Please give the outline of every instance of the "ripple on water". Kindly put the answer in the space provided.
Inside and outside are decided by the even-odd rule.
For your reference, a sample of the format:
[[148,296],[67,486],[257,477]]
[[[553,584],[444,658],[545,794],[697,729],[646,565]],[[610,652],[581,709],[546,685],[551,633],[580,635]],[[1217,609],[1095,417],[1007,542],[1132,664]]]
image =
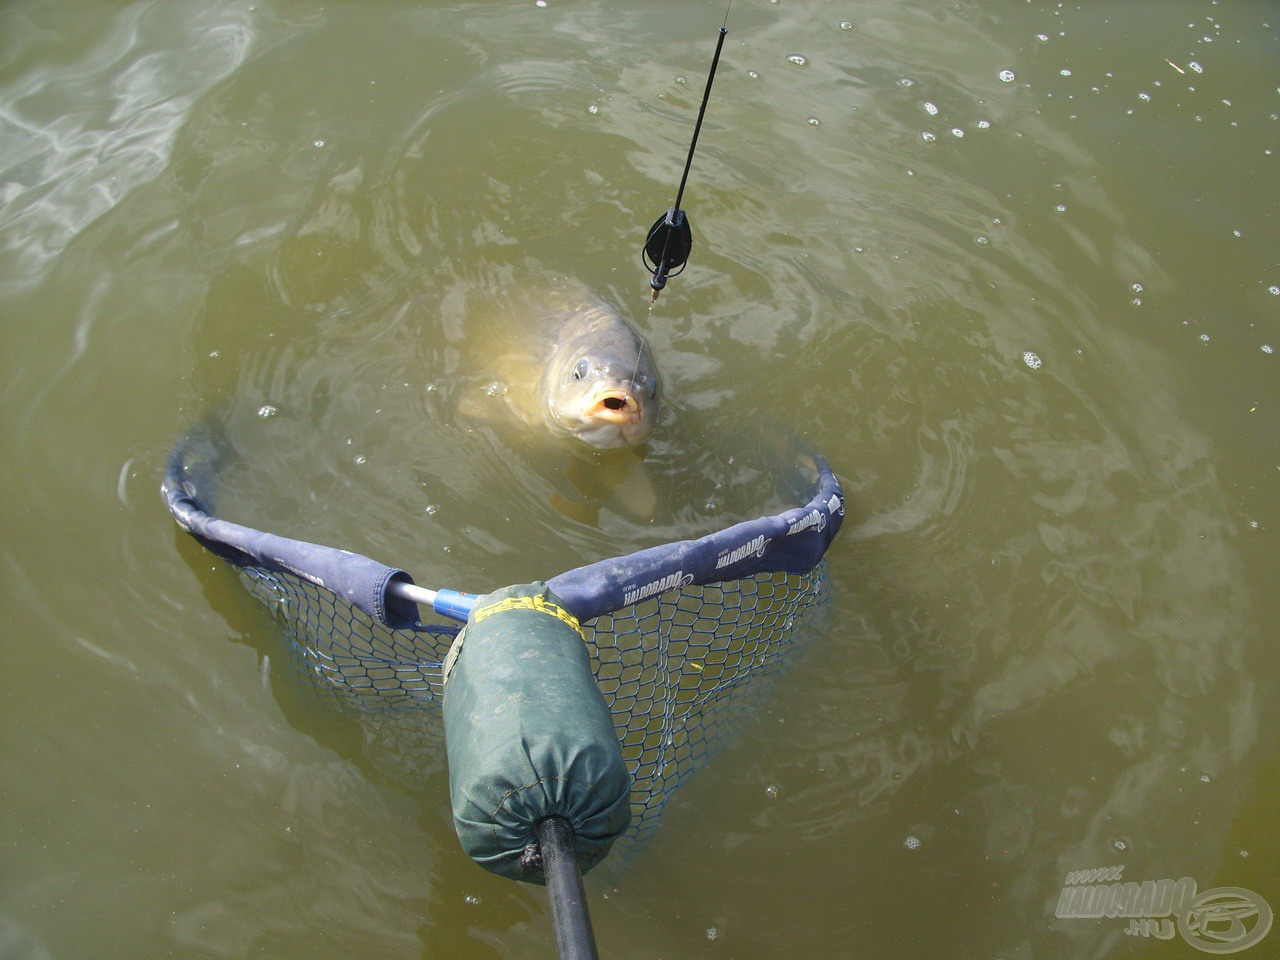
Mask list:
[[[196,101],[243,64],[254,37],[249,13],[207,4],[191,4],[180,9],[158,5],[141,5],[121,11],[84,11],[98,26],[92,48],[79,52],[75,70],[57,63],[27,72],[18,84],[9,86],[0,105],[0,126],[22,131],[22,139],[6,150],[5,203],[0,213],[4,249],[24,265],[21,274],[33,278],[78,234],[138,188],[160,176],[167,168],[177,139]],[[55,115],[40,116],[25,103],[53,99],[67,105]],[[16,50],[36,36],[31,33],[7,38]],[[180,50],[170,44],[173,37],[180,38]]]
[[[840,593],[780,741],[760,737],[759,748],[779,750],[785,797],[747,798],[784,814],[824,855],[803,863],[839,891],[845,862],[829,853],[889,824],[887,856],[910,868],[979,853],[1008,866],[1000,893],[1026,916],[1040,909],[1047,863],[1105,864],[1111,837],[1196,839],[1171,772],[1178,751],[1190,762],[1195,793],[1227,793],[1230,774],[1201,789],[1194,779],[1211,761],[1228,769],[1254,737],[1253,689],[1239,667],[1251,603],[1236,544],[1244,514],[1222,489],[1219,437],[1209,440],[1184,408],[1171,364],[1113,310],[1134,277],[1176,291],[1149,256],[1123,196],[1101,176],[1095,194],[1072,185],[1073,208],[1089,212],[1097,258],[1062,248],[1072,218],[1044,218],[1055,195],[1030,184],[1065,170],[1093,176],[1100,159],[1040,114],[1020,113],[1016,91],[964,109],[1029,135],[1023,143],[997,133],[927,150],[916,141],[922,97],[898,71],[915,71],[928,102],[941,105],[932,138],[963,128],[955,118],[965,81],[948,82],[905,43],[882,55],[882,99],[897,98],[901,138],[810,136],[758,165],[702,154],[696,183],[726,234],[717,256],[698,260],[648,328],[670,378],[673,416],[643,462],[682,513],[606,529],[571,520],[550,505],[554,494],[590,499],[553,454],[538,455],[486,424],[463,427],[454,410],[463,385],[479,394],[498,371],[460,370],[479,294],[502,282],[521,284],[557,261],[632,306],[637,285],[613,272],[634,197],[621,184],[670,183],[672,134],[697,112],[683,84],[668,114],[624,100],[587,122],[580,80],[613,79],[616,59],[585,43],[563,58],[587,68],[572,73],[532,33],[497,49],[476,47],[447,96],[382,140],[371,133],[370,163],[344,156],[345,137],[324,124],[324,151],[309,148],[319,130],[290,128],[301,155],[269,162],[272,184],[305,184],[264,244],[294,247],[255,262],[256,242],[236,249],[250,262],[230,282],[215,268],[200,276],[187,314],[143,313],[147,327],[189,338],[194,354],[223,358],[200,369],[197,389],[210,399],[235,394],[231,425],[254,455],[243,490],[230,492],[260,521],[390,558],[407,558],[427,577],[484,590],[518,572],[534,577],[578,564],[621,544],[648,543],[760,509],[735,489],[774,474],[758,457],[754,475],[704,449],[720,437],[737,452],[771,427],[802,431],[848,474],[852,513],[832,555],[832,582]],[[297,759],[315,748],[307,737],[282,739],[278,764],[297,774],[286,784],[266,782],[257,816],[222,819],[234,839],[271,818],[284,794],[320,845],[350,834],[351,811],[321,809],[334,798],[400,795],[379,789],[360,763],[391,773],[414,791],[414,772],[441,770],[418,717],[363,722],[331,765],[342,781],[317,790],[315,772]],[[396,878],[353,873],[371,902],[422,904],[423,875],[415,848],[453,840],[447,822],[430,824],[396,855]],[[778,100],[768,88],[734,119],[761,137],[811,115],[834,131],[848,102]],[[204,679],[165,698],[181,706],[235,696],[234,655],[217,660],[217,697]],[[264,46],[254,81],[240,79],[215,101],[218,111],[256,102],[274,47]],[[185,259],[224,262],[222,245],[194,228],[181,239]],[[253,675],[250,719],[264,730],[286,727]],[[988,91],[992,65],[986,35],[965,68],[975,91]],[[247,137],[235,115],[224,127],[191,119],[191,139]],[[287,876],[251,853],[237,860],[297,900]],[[209,930],[207,915],[184,912],[174,924],[193,940]],[[387,819],[376,804],[366,824],[401,824],[413,836],[414,810]],[[181,604],[205,609],[201,588],[175,580]],[[926,833],[937,808],[976,812]],[[403,947],[383,952],[421,953],[414,907]],[[204,745],[233,743],[233,737],[193,737],[193,770]],[[463,892],[430,896],[429,911],[446,911]],[[153,639],[159,658],[173,656],[173,633]],[[1246,293],[1280,295],[1253,274]],[[1003,219],[997,244],[972,239]],[[174,184],[148,193],[170,209]],[[810,48],[812,69],[828,69],[824,49]],[[172,556],[171,541],[155,559],[186,574]],[[154,437],[149,420],[121,426]]]

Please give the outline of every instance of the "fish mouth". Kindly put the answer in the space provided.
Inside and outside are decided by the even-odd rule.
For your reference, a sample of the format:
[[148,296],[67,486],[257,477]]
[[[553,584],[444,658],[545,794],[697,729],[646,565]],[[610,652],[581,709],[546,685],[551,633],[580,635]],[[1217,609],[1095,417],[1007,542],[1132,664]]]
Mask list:
[[594,419],[619,424],[631,423],[639,420],[643,412],[642,405],[636,397],[626,391],[616,390],[608,390],[596,395],[588,411],[588,416]]
[[613,449],[642,443],[651,433],[658,407],[622,384],[614,383],[606,385],[602,384],[577,398],[577,402],[558,409],[554,404],[548,407],[549,420],[555,428],[571,435],[591,446],[601,449]]

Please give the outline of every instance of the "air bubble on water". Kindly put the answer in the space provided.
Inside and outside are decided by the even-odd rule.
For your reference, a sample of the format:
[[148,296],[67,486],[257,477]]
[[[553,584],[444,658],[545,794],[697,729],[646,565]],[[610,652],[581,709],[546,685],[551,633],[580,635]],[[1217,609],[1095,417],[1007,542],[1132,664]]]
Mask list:
[[963,130],[959,128],[952,128],[950,132],[954,137],[959,138],[963,138],[964,134]]
[[438,504],[427,504],[424,508],[424,512],[429,516],[433,516],[437,514],[439,510]]
[[921,138],[924,142],[929,143],[936,141],[937,138],[936,135],[930,132],[921,132]]
[[1064,212],[1068,209],[1065,204],[1059,204],[1055,206],[1055,211],[1060,213]]
[[1269,344],[1265,344],[1261,346],[1261,351],[1267,354],[1271,354],[1274,352],[1273,347]]
[[1225,105],[1228,106],[1232,106],[1232,102],[1228,99],[1224,98],[1221,102]]
[[1072,75],[1072,71],[1066,68],[1060,69],[1060,75],[1064,77],[1069,77]]
[[494,381],[486,386],[485,391],[486,395],[493,398],[500,398],[505,396],[508,391],[508,387],[503,381]]
[[808,62],[805,57],[797,54],[788,56],[788,61],[797,65],[804,65]]
[[850,21],[844,20],[846,21],[841,21],[839,25],[841,30],[845,30],[846,31],[854,29],[854,24]]
[[779,787],[775,784],[770,784],[765,787],[765,794],[768,799],[776,799],[779,795]]
[[1271,285],[1268,289],[1268,293],[1274,296],[1280,296],[1280,285]]
[[1150,102],[1151,97],[1148,93],[1144,92],[1139,92],[1139,99],[1145,102]]
[[1207,784],[1211,783],[1212,780],[1209,774],[1204,774],[1199,777],[1200,782]]
[[898,80],[899,85],[906,87],[910,87],[914,85],[915,81],[910,78],[903,77]]
[[354,464],[359,465],[364,465],[367,461],[366,456],[362,455],[358,455],[353,458]]
[[1248,526],[1252,529],[1259,529],[1260,525],[1259,521],[1255,520],[1251,520],[1253,521],[1249,521]]
[[599,110],[598,105],[593,104],[588,107],[588,112],[591,114],[598,114]]
[[322,148],[326,145],[324,140],[318,139],[312,142],[313,147],[318,148]]
[[748,70],[747,73],[748,77],[755,79],[759,79],[760,75],[757,71],[753,70]]
[[910,835],[904,840],[903,847],[909,850],[916,850],[920,848],[921,842],[917,836],[913,835]]
[[1008,69],[1006,69],[999,71],[998,78],[1001,82],[1008,83],[1013,83],[1016,77],[1013,71]]
[[1131,304],[1135,306],[1141,306],[1143,301],[1140,297],[1135,297],[1131,299]]
[[[479,897],[474,895],[467,895],[463,898],[465,903],[473,906],[480,905],[481,901]],[[545,5],[545,0],[539,0],[540,5]]]
[[1238,855],[1242,858],[1248,858],[1250,854],[1248,850],[1244,849],[1238,850]]
[[932,116],[937,116],[939,109],[933,102],[926,101],[922,104],[925,112]]
[[984,119],[981,119],[976,122],[976,127],[982,130],[989,129],[991,125],[990,122]]
[[1142,293],[1144,290],[1143,284],[1136,282],[1131,285],[1131,290],[1135,293]]
[[813,117],[809,117],[806,122],[810,125],[817,126],[821,124],[820,118]]
[[278,413],[278,408],[272,404],[265,404],[258,409],[257,414],[260,418],[267,419],[276,416]]
[[219,350],[212,350],[208,355],[210,359],[215,359],[219,358],[220,354]]
[[1041,42],[1048,42],[1049,38],[1048,35],[1042,34],[1037,34],[1036,39]]
[[1039,369],[1042,365],[1042,360],[1037,354],[1031,351],[1024,351],[1021,356],[1024,363],[1031,369]]
[[976,239],[976,243],[980,245],[989,245],[990,241],[988,237],[984,236],[978,236]]
[[687,78],[683,76],[676,76],[675,79],[675,83],[683,85],[687,85]]
[[1199,340],[1204,343],[1208,343],[1210,340],[1210,335],[1206,333],[1201,333],[1199,336]]
[[713,926],[706,929],[706,938],[710,941],[716,941],[719,937],[719,930]]
[[1127,850],[1129,845],[1123,838],[1112,838],[1111,845],[1118,851],[1123,851]]

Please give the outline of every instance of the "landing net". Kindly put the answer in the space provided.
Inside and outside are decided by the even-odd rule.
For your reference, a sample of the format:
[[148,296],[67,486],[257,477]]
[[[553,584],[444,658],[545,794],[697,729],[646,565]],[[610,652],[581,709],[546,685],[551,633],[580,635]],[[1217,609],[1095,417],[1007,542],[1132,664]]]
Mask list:
[[[825,461],[815,455],[806,464],[814,495],[807,503],[774,516],[757,518],[699,539],[667,544],[568,571],[546,582],[581,621],[596,682],[608,703],[627,767],[632,775],[630,835],[639,840],[651,832],[669,795],[716,751],[746,707],[759,703],[772,673],[803,641],[806,626],[828,595],[824,554],[843,517],[843,496]],[[398,597],[397,586],[413,582],[406,572],[349,552],[276,536],[215,518],[203,508],[216,473],[195,457],[190,440],[172,456],[162,491],[177,522],[237,569],[248,590],[270,610],[316,692],[339,709],[362,714],[422,711],[425,724],[438,724],[443,695],[442,664],[462,625]]]

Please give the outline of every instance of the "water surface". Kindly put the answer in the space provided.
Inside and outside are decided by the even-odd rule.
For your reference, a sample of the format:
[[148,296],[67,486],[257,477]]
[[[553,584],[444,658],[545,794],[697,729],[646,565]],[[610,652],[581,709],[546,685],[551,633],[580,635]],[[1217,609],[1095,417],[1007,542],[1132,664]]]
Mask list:
[[[3,350],[4,737],[0,954],[17,957],[533,957],[553,954],[543,892],[489,876],[465,860],[452,833],[441,758],[413,720],[363,723],[326,712],[291,682],[280,636],[231,575],[174,527],[155,493],[171,443],[201,417],[220,423],[240,453],[216,504],[230,519],[371,554],[431,584],[483,591],[779,509],[784,450],[798,437],[824,453],[844,479],[850,512],[830,559],[834,598],[818,633],[724,754],[676,795],[646,849],[587,878],[601,952],[611,957],[1174,957],[1190,946],[1124,935],[1126,920],[1055,917],[1067,873],[1123,863],[1126,880],[1177,878],[1250,889],[1280,909],[1273,796],[1277,781],[1276,529],[1280,529],[1280,226],[1275,188],[1280,137],[1280,13],[1265,2],[1125,4],[738,1],[684,205],[696,231],[692,259],[651,312],[639,255],[646,229],[673,198],[723,9],[701,4],[184,2],[10,3],[0,10],[0,316]],[[601,465],[458,409],[494,379],[474,331],[497,311],[519,329],[521,291],[582,282],[643,328],[665,375],[670,403],[644,463],[659,500],[646,514],[609,480],[574,485]],[[556,495],[592,507],[567,517]]]

